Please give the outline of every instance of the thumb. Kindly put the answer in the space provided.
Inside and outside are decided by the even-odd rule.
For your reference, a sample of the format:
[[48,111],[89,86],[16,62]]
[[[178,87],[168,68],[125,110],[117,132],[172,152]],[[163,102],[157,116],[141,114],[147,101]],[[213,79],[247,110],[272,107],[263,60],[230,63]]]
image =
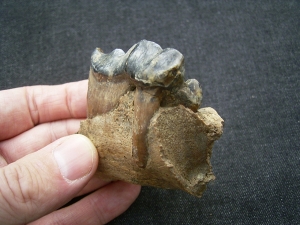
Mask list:
[[55,210],[68,202],[84,187],[95,172],[98,164],[98,157],[96,149],[89,139],[83,135],[75,134],[58,140],[38,151],[28,155],[15,162],[8,165],[0,169],[0,224],[13,224],[26,223],[34,220]]

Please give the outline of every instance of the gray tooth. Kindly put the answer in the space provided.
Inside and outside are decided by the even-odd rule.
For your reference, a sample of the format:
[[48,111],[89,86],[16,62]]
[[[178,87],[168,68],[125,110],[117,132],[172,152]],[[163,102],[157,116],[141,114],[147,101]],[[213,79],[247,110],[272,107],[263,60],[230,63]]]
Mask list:
[[199,109],[202,99],[202,90],[199,85],[199,82],[195,79],[189,79],[185,82],[188,88],[187,92],[187,98],[191,103],[195,105],[199,105],[198,107]]
[[104,54],[99,48],[96,48],[92,54],[91,59],[91,65],[94,70],[98,73],[111,77],[116,75],[121,74],[124,72],[124,67],[126,55],[123,50],[119,49],[115,49],[115,50],[108,54]]
[[153,58],[151,62],[148,67],[144,68],[144,70],[137,73],[135,79],[143,82],[152,86],[158,86],[167,87],[173,82],[175,78],[180,77],[182,80],[184,76],[184,67],[183,69],[184,62],[184,58],[182,54],[178,51],[174,49],[169,48],[165,49]]
[[183,64],[184,58],[182,54],[178,51],[174,49],[168,48],[163,50],[159,45],[155,43],[150,41],[142,40],[132,49],[127,60],[125,71],[134,79],[141,82],[147,86],[151,86],[168,87],[178,76],[183,78],[184,74]]
[[117,49],[112,52],[108,54],[104,54],[99,48],[96,48],[91,57],[91,66],[89,79],[89,83],[90,87],[94,87],[88,89],[88,100],[90,103],[88,107],[88,114],[89,118],[101,114],[109,112],[117,106],[120,98],[123,95],[131,88],[130,83],[128,77],[124,72],[125,59],[127,56],[121,49]]
[[184,105],[184,106],[189,108],[196,112],[199,108],[201,103],[202,97],[202,90],[199,85],[199,83],[197,80],[193,79],[188,79],[175,94],[176,98],[178,99],[179,103]]
[[91,57],[91,65],[95,72],[110,77],[126,73],[130,77],[134,80],[141,82],[146,86],[169,87],[175,79],[177,83],[183,81],[184,75],[184,56],[178,51],[171,48],[162,49],[158,44],[150,41],[143,40],[131,47],[131,49],[125,54],[123,50],[117,49],[108,54],[104,54],[100,48],[96,48]]
[[198,110],[201,104],[202,96],[202,90],[199,85],[198,81],[194,79],[190,79],[180,85],[179,88],[175,86],[170,89],[171,90],[166,90],[165,98],[163,98],[161,106],[167,107],[179,105],[183,105],[188,108],[189,108],[195,112]]
[[175,78],[179,77],[183,80],[184,75],[183,72],[184,71],[183,66],[184,57],[180,52],[176,50],[171,48],[167,48],[163,50],[159,45],[153,42],[144,40],[138,43],[132,50],[127,60],[126,65],[125,71],[134,79],[143,83],[149,86],[167,87],[173,82]]
[[[153,58],[162,51],[162,49],[159,45],[155,43],[150,41],[143,40],[136,44],[135,48],[133,48],[127,60],[126,67],[126,71],[132,78],[136,79],[138,75],[138,74],[142,74],[142,73],[149,65]],[[142,78],[141,81],[143,81]]]

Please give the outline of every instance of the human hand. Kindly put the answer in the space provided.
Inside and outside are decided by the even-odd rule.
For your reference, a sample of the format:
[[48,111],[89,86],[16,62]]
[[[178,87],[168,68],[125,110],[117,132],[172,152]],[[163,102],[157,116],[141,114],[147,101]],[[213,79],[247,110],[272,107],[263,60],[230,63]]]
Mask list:
[[[79,134],[75,134],[79,128],[80,119],[86,117],[86,105],[87,81],[82,81],[56,86],[40,86],[26,87],[2,91],[0,93],[0,224],[23,224],[31,222],[35,224],[96,224],[106,223],[125,211],[137,197],[140,191],[140,186],[119,181],[115,182],[104,181],[94,176],[98,163],[98,156],[95,148],[88,138]],[[92,192],[77,202],[69,206],[59,209],[76,196],[83,195]]]

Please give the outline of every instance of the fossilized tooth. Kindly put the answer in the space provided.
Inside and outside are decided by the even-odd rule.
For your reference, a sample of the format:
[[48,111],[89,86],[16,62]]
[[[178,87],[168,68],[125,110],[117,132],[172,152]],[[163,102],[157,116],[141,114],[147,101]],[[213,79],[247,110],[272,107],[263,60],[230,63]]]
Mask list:
[[126,72],[129,73],[130,77],[137,81],[141,81],[136,85],[136,89],[134,103],[135,120],[134,121],[132,154],[138,166],[145,167],[147,163],[148,155],[147,146],[145,138],[150,121],[154,114],[159,108],[163,93],[162,89],[167,87],[179,76],[182,80],[183,75],[179,71],[183,63],[183,57],[181,53],[174,49],[167,49],[163,50],[157,43],[144,40],[137,44],[130,53],[126,63]]
[[[99,83],[99,87],[88,92],[88,99],[91,93],[97,92],[100,100],[91,100],[93,102],[89,108],[88,113],[90,118],[98,114],[106,113],[116,106],[119,98],[127,92],[132,86],[136,86],[135,99],[135,118],[134,122],[132,154],[137,164],[141,167],[145,167],[147,162],[147,149],[145,137],[150,120],[158,109],[160,105],[163,95],[162,89],[167,89],[175,79],[177,85],[172,85],[178,88],[178,84],[183,84],[184,73],[184,69],[183,65],[184,59],[183,55],[177,50],[169,48],[163,50],[159,45],[153,42],[142,40],[131,48],[126,54],[122,50],[117,49],[108,54],[104,54],[99,48],[94,51],[91,58],[91,62],[92,68],[90,82],[95,82],[95,78]],[[182,96],[187,95],[191,96],[191,93],[188,92],[189,86],[185,84],[180,92]],[[186,99],[181,99],[186,103]],[[172,90],[172,87],[168,88]],[[102,90],[99,92],[96,90]]]
[[192,109],[196,113],[201,104],[202,98],[202,90],[199,85],[198,81],[194,79],[189,79],[179,87],[175,87],[172,89],[168,89],[164,90],[165,94],[164,93],[164,98],[161,103],[161,106],[166,107],[176,106],[181,104],[188,108]]
[[184,58],[180,52],[172,48],[162,49],[157,43],[143,40],[130,48],[126,53],[119,49],[105,55],[100,49],[96,49],[92,55],[89,79],[88,100],[88,119],[82,122],[79,133],[83,134],[90,138],[97,148],[100,158],[98,171],[100,177],[115,180],[123,180],[134,183],[166,188],[176,188],[184,190],[199,197],[204,190],[207,182],[214,178],[209,161],[213,142],[219,138],[222,133],[223,121],[216,111],[210,108],[199,109],[202,98],[202,91],[195,79],[184,81]]
[[180,52],[174,49],[168,48],[163,50],[158,44],[148,41],[144,40],[135,45],[134,49],[131,51],[126,64],[126,70],[130,75],[134,79],[143,83],[149,86],[167,87],[179,76],[183,81],[183,75],[182,73],[184,57]]

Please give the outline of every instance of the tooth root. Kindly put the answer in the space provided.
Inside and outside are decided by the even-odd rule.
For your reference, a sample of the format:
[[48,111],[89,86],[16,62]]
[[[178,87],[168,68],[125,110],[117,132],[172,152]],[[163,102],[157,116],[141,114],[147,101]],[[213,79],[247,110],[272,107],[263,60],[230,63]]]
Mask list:
[[117,49],[112,52],[108,54],[104,54],[101,49],[97,48],[93,53],[91,57],[91,67],[89,76],[88,103],[88,118],[93,118],[94,116],[109,112],[110,111],[117,106],[120,97],[126,93],[131,87],[128,76],[124,71],[124,67],[126,55],[121,49]]
[[88,108],[88,118],[92,118],[98,115],[100,115],[108,112],[115,108],[118,104],[120,97],[124,95],[128,91],[132,88],[132,86],[127,79],[123,78],[128,75],[122,74],[117,76],[113,76],[113,78],[110,78],[104,75],[97,73],[91,68],[89,78],[89,87],[87,96]]
[[161,96],[161,88],[154,88],[144,89],[141,87],[137,87],[135,91],[134,104],[134,116],[133,133],[133,137],[132,156],[135,162],[139,167],[144,168],[146,167],[148,158],[148,152],[147,148],[148,148],[146,141],[146,137],[151,118],[153,117],[154,113],[158,110],[160,106]]

